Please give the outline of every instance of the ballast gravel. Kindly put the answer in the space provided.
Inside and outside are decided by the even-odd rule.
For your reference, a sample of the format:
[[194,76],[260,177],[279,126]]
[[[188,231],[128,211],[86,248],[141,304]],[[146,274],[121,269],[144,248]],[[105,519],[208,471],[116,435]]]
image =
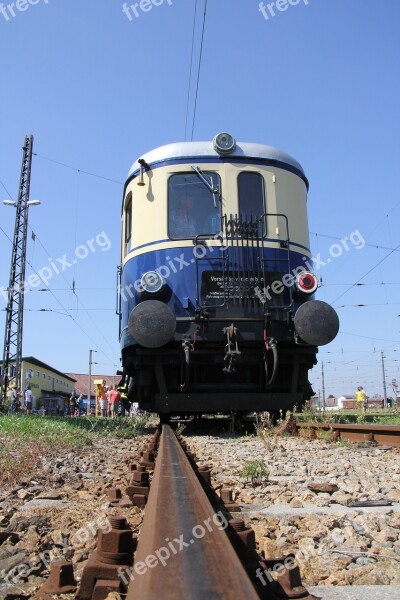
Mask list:
[[[211,466],[213,486],[232,487],[235,501],[242,507],[241,515],[235,514],[255,530],[258,549],[268,559],[294,552],[305,585],[347,586],[400,585],[400,452],[396,449],[382,449],[378,447],[358,448],[296,437],[272,436],[263,440],[256,436],[200,435],[186,435],[183,430],[183,436],[202,464]],[[267,474],[254,488],[242,473],[245,464],[263,460]],[[390,506],[351,508],[347,506],[351,501],[390,501]],[[317,484],[331,484],[331,493],[316,490]]]

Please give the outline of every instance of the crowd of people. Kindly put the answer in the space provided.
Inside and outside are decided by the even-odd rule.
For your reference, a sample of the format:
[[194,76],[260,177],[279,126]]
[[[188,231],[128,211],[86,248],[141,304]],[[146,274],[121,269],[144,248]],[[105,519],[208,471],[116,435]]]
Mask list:
[[138,407],[138,403],[128,401],[128,396],[126,386],[123,385],[119,386],[114,385],[110,386],[106,385],[106,380],[103,380],[102,384],[98,385],[96,389],[96,404],[97,412],[103,417],[115,418],[117,416],[123,416],[128,415],[133,416],[137,415],[139,411]]
[[27,385],[23,393],[21,392],[20,388],[14,388],[12,392],[11,405],[11,413],[15,414],[19,412],[22,412],[28,415],[32,413],[33,400],[33,396],[32,391],[30,385]]
[[101,417],[107,417],[115,418],[119,413],[122,417],[125,412],[124,405],[123,407],[121,394],[116,385],[111,386],[107,386],[104,380],[102,385],[98,391],[98,396],[96,400],[98,401],[100,410]]
[[[124,386],[118,388],[116,385],[108,386],[104,380],[102,386],[97,386],[95,399],[96,414],[100,414],[103,417],[108,417],[113,418],[127,415],[134,416],[139,413],[138,404],[128,402],[127,391]],[[30,385],[27,385],[23,392],[18,388],[14,388],[12,392],[10,410],[11,414],[15,414],[19,413],[28,415],[32,414],[34,398]],[[71,416],[78,417],[87,414],[87,406],[82,394],[78,394],[75,389],[69,399],[64,402],[64,407],[56,406],[56,416]],[[47,414],[47,409],[44,405],[38,412],[40,413]]]

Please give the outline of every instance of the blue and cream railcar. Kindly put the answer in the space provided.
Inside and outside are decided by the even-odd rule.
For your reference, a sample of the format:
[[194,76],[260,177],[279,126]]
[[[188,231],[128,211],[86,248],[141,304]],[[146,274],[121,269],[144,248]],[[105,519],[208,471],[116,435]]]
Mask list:
[[331,341],[338,331],[338,318],[331,307],[312,298],[318,284],[311,267],[306,203],[308,182],[302,167],[293,157],[273,147],[250,143],[237,143],[230,134],[222,133],[209,142],[190,142],[170,144],[147,153],[133,164],[125,185],[122,209],[122,256],[119,285],[120,334],[124,374],[131,382],[130,393],[144,410],[157,411],[160,415],[226,411],[277,410],[300,406],[311,393],[307,372],[316,362],[317,346]]

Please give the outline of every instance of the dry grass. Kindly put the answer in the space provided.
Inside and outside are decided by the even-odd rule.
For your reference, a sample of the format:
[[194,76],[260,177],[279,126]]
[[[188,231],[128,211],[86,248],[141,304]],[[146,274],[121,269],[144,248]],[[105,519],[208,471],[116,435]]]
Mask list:
[[91,445],[94,437],[127,438],[142,430],[145,424],[143,416],[137,419],[99,419],[56,417],[44,417],[17,415],[0,415],[0,485],[9,484],[14,484],[23,479],[34,476],[40,469],[44,458],[49,458],[63,451],[68,451]]

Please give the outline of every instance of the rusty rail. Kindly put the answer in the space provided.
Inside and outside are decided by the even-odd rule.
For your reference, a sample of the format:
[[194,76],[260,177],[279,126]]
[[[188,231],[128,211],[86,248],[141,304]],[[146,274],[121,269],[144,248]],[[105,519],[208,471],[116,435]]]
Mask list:
[[318,430],[332,432],[334,441],[345,440],[355,443],[372,442],[379,446],[383,445],[385,446],[400,447],[400,425],[358,424],[318,423],[311,422],[307,423],[302,423],[296,422],[297,429],[310,429],[316,435]]
[[157,598],[166,598],[200,600],[207,598],[230,600],[255,600],[259,597],[224,531],[224,517],[218,519],[190,464],[170,427],[164,425],[140,538],[135,557],[135,569],[132,573],[133,580],[129,584],[127,600],[153,600]]
[[[133,477],[125,492],[135,506],[146,506],[145,515],[138,542],[124,515],[111,515],[107,524],[99,529],[96,548],[84,568],[76,596],[76,600],[104,600],[110,591],[120,593],[128,600],[152,600],[156,598],[172,600],[203,600],[207,598],[215,600],[277,600],[282,598],[314,600],[302,584],[299,569],[295,562],[295,555],[261,558],[256,549],[255,531],[239,518],[232,518],[231,512],[238,512],[241,508],[234,502],[229,488],[221,488],[219,496],[211,485],[210,468],[197,465],[195,456],[184,441],[180,442],[169,426],[163,425],[161,436],[157,433],[144,451],[140,452],[140,462],[129,464]],[[60,561],[51,565],[51,575],[39,591],[34,600],[48,600],[50,594],[59,594],[76,588],[72,563]],[[108,494],[110,506],[122,505],[121,489],[111,488]],[[150,486],[150,472],[155,468]]]

